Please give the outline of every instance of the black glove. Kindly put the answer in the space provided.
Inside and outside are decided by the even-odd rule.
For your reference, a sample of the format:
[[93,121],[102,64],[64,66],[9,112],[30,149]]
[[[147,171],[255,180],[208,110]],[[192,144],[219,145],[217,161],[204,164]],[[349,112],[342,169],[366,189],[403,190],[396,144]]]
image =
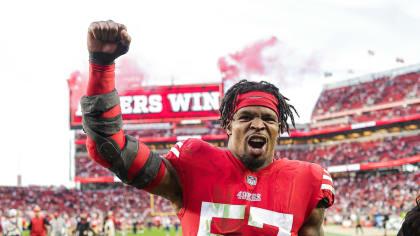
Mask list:
[[120,42],[118,42],[117,45],[117,47],[114,53],[111,54],[107,53],[99,52],[89,52],[89,61],[96,64],[103,65],[109,65],[113,64],[115,59],[124,54],[128,52],[129,48],[129,47],[124,45]]

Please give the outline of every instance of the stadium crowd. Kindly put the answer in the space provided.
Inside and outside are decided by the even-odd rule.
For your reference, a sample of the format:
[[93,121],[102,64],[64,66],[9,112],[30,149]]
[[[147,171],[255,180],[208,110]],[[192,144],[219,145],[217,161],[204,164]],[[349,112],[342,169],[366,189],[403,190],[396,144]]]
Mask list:
[[327,129],[343,127],[355,124],[372,121],[376,121],[387,120],[404,117],[408,117],[412,115],[420,115],[420,103],[403,106],[398,106],[390,108],[375,110],[361,113],[357,113],[357,112],[347,116],[335,118],[324,121],[316,122],[309,124],[309,128],[307,130],[315,131],[316,130],[323,130]]
[[382,173],[373,171],[356,175],[351,175],[344,177],[335,178],[334,182],[336,193],[335,203],[331,209],[327,210],[327,222],[337,224],[341,224],[347,219],[355,220],[354,216],[361,216],[362,221],[365,226],[373,225],[377,225],[381,219],[376,216],[383,215],[393,216],[398,219],[397,224],[401,222],[399,216],[403,216],[413,205],[414,199],[419,195],[420,177],[420,173],[410,172],[403,173],[401,172]]
[[[357,113],[350,115],[346,121],[333,122],[332,124],[319,125],[315,124],[306,124],[296,128],[291,128],[291,132],[302,132],[318,130],[341,127],[363,122],[385,120],[412,115],[420,114],[420,103],[412,104],[405,106],[394,107],[386,109],[377,110],[361,113],[362,114]],[[126,129],[127,134],[137,138],[162,137],[170,137],[194,135],[225,135],[226,131],[222,129],[218,121],[205,121],[203,124],[191,125],[181,127],[174,125],[176,127],[161,129],[141,129],[134,130]],[[83,133],[78,133],[75,138],[77,140],[85,140],[87,136]]]
[[140,209],[145,209],[149,204],[149,195],[145,192],[128,187],[120,187],[103,190],[96,190],[82,191],[75,189],[69,189],[62,187],[51,187],[32,186],[28,187],[0,187],[0,209],[4,211],[5,209],[10,208],[18,209],[24,212],[30,212],[35,205],[38,205],[45,211],[53,213],[57,211],[71,215],[76,215],[85,212],[106,212],[111,211],[117,215],[121,212],[125,214],[131,214],[140,212]]
[[[376,162],[380,162],[400,159],[409,157],[420,154],[420,133],[408,136],[392,136],[379,138],[367,141],[362,141],[357,139],[331,143],[304,145],[281,146],[276,149],[275,154],[275,158],[286,158],[294,160],[302,160],[317,163],[325,167],[337,165]],[[94,163],[88,156],[85,151],[76,157],[76,177],[109,177],[114,176],[110,171]]]
[[386,120],[394,118],[403,117],[410,115],[420,114],[420,103],[416,103],[418,104],[411,104],[411,105],[395,107],[391,108],[372,111],[360,114],[355,114],[351,115],[350,120],[350,124],[365,122],[370,121]]
[[[171,216],[169,220],[161,217],[152,217],[151,213],[150,196],[146,192],[118,184],[116,184],[110,188],[84,191],[62,187],[42,187],[38,186],[20,187],[0,187],[0,215],[7,220],[9,209],[17,209],[26,227],[32,215],[34,206],[39,205],[43,213],[49,220],[53,219],[55,214],[59,215],[65,220],[67,229],[70,234],[75,231],[77,221],[86,213],[93,229],[100,233],[103,229],[105,218],[112,217],[116,229],[123,233],[134,230],[133,225],[137,228],[160,226],[167,220],[172,226],[178,224],[176,216]],[[328,223],[342,224],[344,220],[356,214],[361,216],[365,225],[375,225],[375,216],[379,214],[387,214],[397,217],[410,208],[410,204],[418,193],[420,184],[420,173],[410,172],[396,172],[385,174],[378,172],[371,172],[364,174],[351,174],[334,178],[336,194],[335,205],[327,211],[326,219]],[[174,212],[169,202],[159,197],[154,197],[153,208],[154,212]]]
[[349,86],[345,86],[326,90],[323,91],[314,109],[312,116],[325,115],[325,114],[360,108],[367,106],[378,105],[418,97],[420,96],[420,90],[418,86],[420,83],[420,72],[412,73],[401,75],[395,77],[387,76],[380,78],[371,81]]
[[115,175],[107,169],[99,165],[92,161],[92,159],[85,153],[84,155],[80,155],[74,159],[76,159],[75,168],[76,166],[76,177],[105,177],[109,176],[110,177]]
[[[159,197],[154,197],[151,205],[151,196],[145,192],[116,182],[112,187],[103,189],[70,189],[63,187],[43,187],[39,186],[19,187],[0,187],[0,214],[2,222],[9,217],[11,210],[16,209],[19,217],[23,218],[23,224],[27,227],[36,205],[40,206],[44,216],[52,221],[57,213],[65,220],[68,234],[74,234],[78,220],[87,214],[91,226],[96,233],[101,234],[105,231],[104,226],[110,218],[116,229],[123,233],[132,230],[165,224],[177,225],[179,223],[176,217],[165,218],[152,216],[152,212],[173,213],[173,209],[169,202]],[[390,215],[399,217],[411,207],[410,203],[419,193],[420,173],[394,171],[390,173],[372,171],[365,173],[348,173],[335,176],[334,181],[336,195],[335,204],[326,212],[326,223],[342,224],[350,218],[354,223],[356,215],[362,218],[363,225],[377,225],[377,215]],[[403,136],[399,135],[370,139],[350,139],[319,144],[282,146],[275,151],[276,158],[284,158],[314,162],[326,167],[336,165],[395,160],[420,154],[420,133]],[[420,97],[420,72],[393,77],[387,76],[363,83],[326,90],[320,96],[312,115],[317,116]],[[183,125],[173,123],[172,128],[158,129],[126,130],[127,134],[137,137],[164,137],[208,134],[213,135],[226,134],[217,121],[205,121],[198,124]],[[345,125],[374,120],[387,119],[416,114],[420,114],[420,103],[397,107],[350,115],[348,124],[334,124],[333,126]],[[86,150],[79,152],[76,158],[76,177],[91,177],[114,176],[111,172],[93,162],[87,155]],[[86,139],[86,135],[80,133],[76,135],[76,140]]]
[[275,157],[280,158],[286,157],[289,159],[298,160],[302,160],[316,163],[326,167],[336,165],[350,164],[372,162],[378,162],[394,160],[402,158],[405,158],[420,154],[420,134],[409,136],[391,136],[368,141],[354,141],[348,140],[337,143],[329,144],[296,145],[292,145],[275,151]]
[[[225,135],[226,131],[221,127],[219,121],[213,120],[202,120],[200,124],[180,125],[175,123],[171,123],[170,128],[165,127],[156,128],[134,129],[125,129],[126,134],[130,135],[136,138],[161,137],[169,137],[193,135]],[[85,140],[87,135],[81,132],[76,134],[75,139],[78,140]]]
[[[62,187],[46,187],[40,186],[18,187],[0,187],[0,217],[3,226],[9,217],[11,217],[10,212],[16,211],[21,218],[23,223],[23,228],[28,228],[30,220],[34,215],[33,209],[39,206],[42,210],[42,215],[51,222],[55,217],[59,216],[63,218],[66,223],[66,229],[68,235],[75,234],[77,223],[81,218],[86,218],[90,223],[90,227],[98,234],[103,233],[106,220],[112,218],[115,228],[123,234],[128,231],[140,230],[145,227],[171,225],[179,225],[178,219],[171,215],[168,220],[161,216],[156,217],[151,215],[150,201],[150,195],[146,192],[117,183],[110,188],[84,191]],[[172,212],[173,210],[169,202],[159,197],[155,197],[153,205],[157,212]]]

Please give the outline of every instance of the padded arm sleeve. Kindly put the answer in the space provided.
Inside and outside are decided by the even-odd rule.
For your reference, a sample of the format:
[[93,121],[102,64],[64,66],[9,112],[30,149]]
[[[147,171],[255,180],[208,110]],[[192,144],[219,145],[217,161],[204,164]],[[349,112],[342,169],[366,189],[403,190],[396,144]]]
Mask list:
[[114,87],[114,77],[113,66],[102,66],[91,63],[90,77],[87,94],[89,95],[82,98],[81,103],[83,118],[83,129],[88,134],[87,147],[88,153],[93,160],[112,171],[125,183],[133,186],[137,188],[143,188],[150,189],[158,184],[165,172],[166,168],[160,156],[152,151],[145,145],[134,138],[123,133],[122,128],[122,118],[118,94]]

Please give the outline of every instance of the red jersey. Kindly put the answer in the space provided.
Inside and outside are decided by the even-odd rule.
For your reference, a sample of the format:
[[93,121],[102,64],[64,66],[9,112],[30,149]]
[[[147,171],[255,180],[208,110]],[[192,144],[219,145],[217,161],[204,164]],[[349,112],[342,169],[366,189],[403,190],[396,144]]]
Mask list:
[[332,180],[328,173],[321,166],[311,163],[284,159],[276,160],[268,166],[258,172],[250,172],[243,163],[232,155],[229,150],[218,148],[198,139],[189,139],[184,142],[178,142],[165,157],[169,160],[176,170],[181,182],[183,195],[183,208],[178,212],[184,235],[208,235],[212,234],[229,235],[297,235],[300,228],[308,218],[319,201],[323,198],[328,198],[331,206],[334,200]]
[[47,220],[43,217],[34,217],[30,219],[31,229],[30,236],[44,236],[47,234],[47,230],[45,226]]

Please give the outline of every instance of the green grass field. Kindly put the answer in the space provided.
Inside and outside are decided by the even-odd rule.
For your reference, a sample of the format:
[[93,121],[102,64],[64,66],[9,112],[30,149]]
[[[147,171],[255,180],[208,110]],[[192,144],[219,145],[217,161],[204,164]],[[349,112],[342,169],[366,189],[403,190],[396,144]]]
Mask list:
[[[166,236],[166,233],[164,229],[161,229],[153,228],[150,230],[146,230],[142,233],[139,233],[135,234],[131,232],[126,233],[125,236]],[[352,236],[356,234],[340,233],[325,232],[324,235],[327,236]],[[170,233],[171,236],[176,236],[176,234],[174,229],[172,226]],[[23,236],[29,236],[29,231],[24,231]],[[384,234],[369,234],[369,233],[366,235],[376,235],[381,236]],[[116,236],[124,236],[121,234],[116,234]],[[181,230],[179,233],[180,236],[182,235],[182,234]],[[389,234],[388,235],[392,236],[396,234]]]
[[[151,236],[166,236],[166,234],[164,230],[162,228],[161,230],[155,229],[150,230],[152,231],[148,231],[146,230],[143,234],[139,234],[135,235],[132,233],[127,233],[126,236],[140,236],[144,235]],[[324,236],[351,236],[356,235],[352,233],[352,234],[343,233],[343,234],[340,233],[324,232]],[[171,236],[175,236],[176,235],[174,230],[172,227],[170,234]],[[381,236],[384,234],[366,234],[369,235]],[[396,234],[387,234],[390,236],[394,236]],[[117,234],[116,236],[122,236],[121,234]],[[182,235],[181,231],[179,235]]]
[[[144,233],[140,234],[140,233],[135,234],[131,232],[126,234],[125,236],[140,236],[144,235],[156,236],[166,236],[166,234],[165,230],[161,228],[161,229],[152,228],[151,230],[145,230]],[[174,229],[175,228],[171,228],[170,232],[170,236],[175,236],[176,234],[176,233]],[[179,233],[180,236],[182,235],[182,234],[181,230]],[[117,234],[116,236],[122,236],[121,234]]]
[[[166,236],[166,234],[164,230],[163,230],[154,229],[150,231],[146,231],[142,234],[137,234],[137,236],[145,235],[150,236]],[[345,234],[327,233],[327,232],[323,235],[326,236],[348,236]],[[175,236],[176,235],[174,230],[172,228],[172,231],[170,233],[171,236]],[[129,233],[125,235],[128,236],[135,236],[133,233]],[[119,234],[118,234],[115,236],[123,236]],[[180,233],[180,236],[182,235],[181,231]]]
[[[145,235],[150,236],[166,236],[166,232],[163,230],[154,229],[150,231],[146,231],[142,234],[137,234],[137,236]],[[323,235],[328,236],[348,236],[343,234],[326,233]],[[172,231],[170,233],[171,236],[175,236],[176,235],[174,230],[172,228]],[[128,236],[136,236],[132,233],[129,233],[125,235]],[[119,234],[115,236],[123,236]],[[180,232],[179,236],[180,234],[180,236],[183,234]]]

